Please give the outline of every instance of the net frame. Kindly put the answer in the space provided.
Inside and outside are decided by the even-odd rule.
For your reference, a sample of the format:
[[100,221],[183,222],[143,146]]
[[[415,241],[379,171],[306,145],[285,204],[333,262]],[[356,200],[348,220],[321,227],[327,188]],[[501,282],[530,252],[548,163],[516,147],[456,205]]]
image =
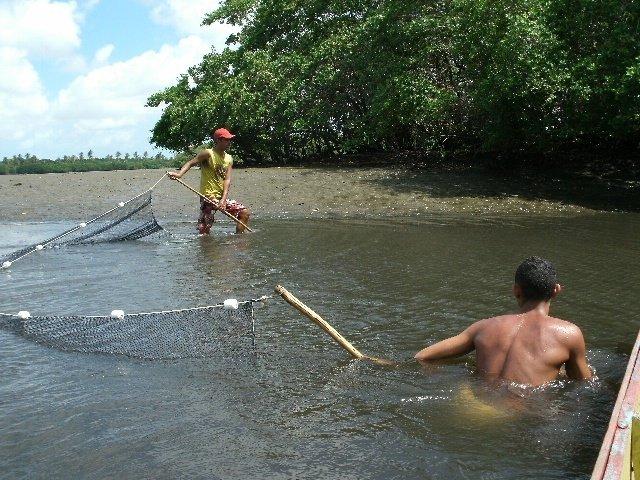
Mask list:
[[[119,203],[116,207],[112,208],[92,219],[80,223],[69,229],[39,243],[30,245],[4,255],[0,257],[0,268],[7,268],[15,262],[24,258],[36,251],[51,246],[60,244],[60,240],[81,230],[144,196],[148,194],[148,199],[138,206],[133,210],[116,221],[105,226],[73,240],[69,242],[61,242],[64,244],[99,243],[101,241],[88,241],[91,237],[95,237],[127,220],[137,213],[151,204],[151,193],[156,186],[165,178],[166,174],[162,174],[164,175],[148,189],[124,202]],[[132,230],[125,235],[121,235],[116,241],[132,240],[142,238],[162,230],[162,227],[158,224],[151,210],[152,223],[148,222]],[[6,262],[10,265],[5,266]]]
[[255,352],[255,320],[253,304],[272,297],[264,296],[259,298],[236,303],[238,308],[227,308],[224,303],[220,304],[180,309],[126,314],[115,317],[111,315],[31,316],[26,312],[19,314],[0,313],[0,326],[36,343],[63,351],[120,355],[149,360],[220,357],[238,357],[240,353]]

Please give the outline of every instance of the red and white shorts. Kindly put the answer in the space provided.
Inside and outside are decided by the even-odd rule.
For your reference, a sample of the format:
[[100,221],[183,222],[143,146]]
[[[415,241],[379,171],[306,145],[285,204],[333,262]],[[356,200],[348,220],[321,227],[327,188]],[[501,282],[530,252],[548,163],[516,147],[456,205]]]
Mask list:
[[[214,220],[214,214],[217,209],[212,203],[208,202],[201,198],[200,212],[199,223],[211,224]],[[242,211],[248,209],[242,204],[234,200],[227,200],[226,205],[226,211],[237,218]],[[212,199],[217,202],[217,199]]]

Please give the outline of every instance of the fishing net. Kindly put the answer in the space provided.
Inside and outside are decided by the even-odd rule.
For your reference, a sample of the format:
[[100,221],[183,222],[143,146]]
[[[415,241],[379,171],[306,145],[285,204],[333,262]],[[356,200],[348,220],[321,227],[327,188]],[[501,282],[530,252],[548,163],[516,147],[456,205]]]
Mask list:
[[38,343],[62,350],[89,353],[119,354],[142,359],[169,359],[219,356],[234,357],[249,354],[254,345],[253,301],[236,303],[236,308],[226,308],[220,305],[161,312],[129,314],[115,318],[111,316],[37,316],[26,318],[22,315],[0,314],[0,326]]
[[118,206],[87,222],[81,223],[68,230],[48,239],[25,247],[0,257],[0,263],[5,268],[9,267],[11,263],[28,255],[38,250],[65,245],[121,241],[138,239],[158,232],[163,229],[157,222],[152,210],[151,201],[152,188],[147,191],[125,202],[121,202]]

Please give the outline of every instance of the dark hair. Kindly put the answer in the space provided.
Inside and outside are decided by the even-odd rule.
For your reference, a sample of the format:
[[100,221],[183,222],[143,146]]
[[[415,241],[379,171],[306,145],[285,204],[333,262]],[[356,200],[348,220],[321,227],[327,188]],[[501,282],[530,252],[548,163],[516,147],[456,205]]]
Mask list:
[[557,274],[555,268],[551,262],[536,256],[532,256],[524,260],[518,267],[515,274],[515,283],[521,287],[523,295],[526,300],[550,300],[553,294],[554,288],[557,281]]

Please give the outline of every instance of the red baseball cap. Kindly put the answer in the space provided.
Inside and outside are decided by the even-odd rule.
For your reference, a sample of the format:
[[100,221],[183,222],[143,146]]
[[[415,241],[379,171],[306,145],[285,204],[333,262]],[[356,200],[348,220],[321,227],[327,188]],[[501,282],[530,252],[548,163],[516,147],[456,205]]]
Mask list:
[[220,138],[227,139],[233,139],[235,136],[228,130],[224,128],[217,128],[213,133],[213,138],[216,139]]

